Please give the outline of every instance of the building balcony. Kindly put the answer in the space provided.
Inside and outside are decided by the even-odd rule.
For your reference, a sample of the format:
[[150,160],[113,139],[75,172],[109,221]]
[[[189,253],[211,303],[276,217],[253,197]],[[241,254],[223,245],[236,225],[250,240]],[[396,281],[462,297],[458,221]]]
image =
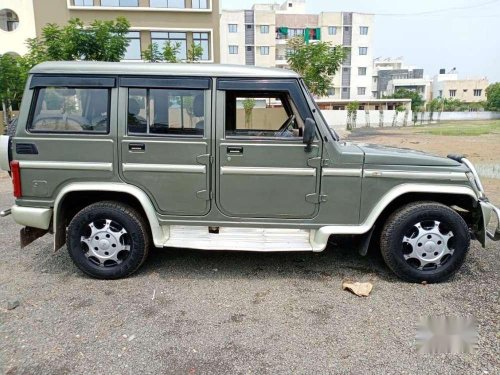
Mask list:
[[178,12],[212,12],[212,0],[67,0],[68,9],[83,10],[108,10],[139,11],[155,11],[159,12],[163,11]]

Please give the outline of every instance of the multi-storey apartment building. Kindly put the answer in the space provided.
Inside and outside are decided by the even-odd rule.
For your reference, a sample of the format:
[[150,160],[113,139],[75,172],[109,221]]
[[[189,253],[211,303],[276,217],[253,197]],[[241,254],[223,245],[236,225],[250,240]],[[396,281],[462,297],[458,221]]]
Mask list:
[[130,44],[125,55],[125,60],[141,60],[141,51],[146,50],[151,43],[157,43],[160,47],[168,42],[181,44],[178,54],[179,59],[185,59],[188,50],[192,43],[202,45],[203,51],[202,62],[219,62],[219,0],[59,0],[43,1],[33,1],[36,34],[40,35],[42,27],[48,23],[65,24],[71,18],[80,18],[86,25],[96,19],[109,20],[121,16],[127,18],[131,25],[129,36]]
[[280,5],[276,4],[256,4],[249,10],[222,10],[220,26],[221,34],[221,62],[228,63],[287,68],[287,41],[294,37],[303,37],[307,43],[313,43],[320,40],[330,42],[334,45],[341,45],[348,47],[349,53],[338,73],[333,80],[329,93],[329,99],[366,99],[371,97],[373,15],[347,12],[323,12],[319,14],[306,14],[305,9],[305,0],[288,0]]
[[26,39],[35,37],[36,35],[32,0],[0,0],[0,55],[7,53],[18,55],[23,55],[28,51],[25,43]]

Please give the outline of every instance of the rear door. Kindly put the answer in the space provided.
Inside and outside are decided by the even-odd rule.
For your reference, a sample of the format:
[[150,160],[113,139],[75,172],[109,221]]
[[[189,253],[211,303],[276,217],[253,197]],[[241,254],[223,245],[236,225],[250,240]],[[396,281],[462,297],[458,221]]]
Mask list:
[[313,117],[296,80],[256,80],[224,79],[218,81],[217,108],[225,108],[217,114],[217,132],[216,137],[217,203],[220,210],[233,217],[276,218],[313,218],[319,211],[320,158],[322,153],[321,141],[318,136],[310,152],[306,152],[302,139],[302,130],[306,117]]
[[211,80],[207,78],[171,78],[121,77],[119,97],[120,105],[120,120],[123,125],[120,142],[121,152],[121,174],[124,180],[141,188],[148,193],[160,213],[167,215],[204,215],[210,211],[210,149],[209,145],[211,117]]

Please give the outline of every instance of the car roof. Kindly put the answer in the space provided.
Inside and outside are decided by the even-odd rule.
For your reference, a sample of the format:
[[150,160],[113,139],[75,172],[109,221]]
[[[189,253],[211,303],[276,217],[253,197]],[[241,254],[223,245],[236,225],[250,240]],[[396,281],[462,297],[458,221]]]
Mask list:
[[59,61],[55,62],[44,62],[31,69],[30,73],[35,74],[87,74],[120,75],[161,75],[184,76],[223,77],[268,78],[299,78],[298,74],[291,70],[275,68],[265,68],[252,66],[196,63],[157,63],[135,62],[124,62],[64,61]]

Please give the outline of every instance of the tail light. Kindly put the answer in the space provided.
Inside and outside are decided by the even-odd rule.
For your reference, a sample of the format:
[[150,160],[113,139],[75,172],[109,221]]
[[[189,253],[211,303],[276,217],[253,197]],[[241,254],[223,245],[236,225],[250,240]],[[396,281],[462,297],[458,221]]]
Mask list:
[[13,194],[15,198],[20,198],[22,195],[21,183],[20,168],[19,161],[15,160],[10,163],[10,166],[11,174],[13,185]]

